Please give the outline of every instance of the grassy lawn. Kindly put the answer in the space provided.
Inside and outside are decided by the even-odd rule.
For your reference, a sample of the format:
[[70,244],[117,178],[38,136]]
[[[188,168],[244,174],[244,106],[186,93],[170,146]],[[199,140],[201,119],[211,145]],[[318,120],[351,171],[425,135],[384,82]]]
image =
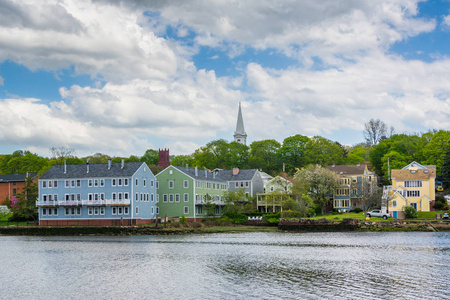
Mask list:
[[418,212],[418,218],[421,219],[436,219],[436,214],[440,213],[442,217],[442,215],[446,212],[442,211],[432,211],[430,212]]

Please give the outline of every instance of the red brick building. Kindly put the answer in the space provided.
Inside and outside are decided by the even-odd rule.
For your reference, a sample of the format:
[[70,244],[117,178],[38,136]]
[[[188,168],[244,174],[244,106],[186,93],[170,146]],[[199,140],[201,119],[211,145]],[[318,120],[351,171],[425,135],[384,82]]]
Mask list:
[[24,174],[16,174],[0,175],[0,205],[4,205],[5,201],[10,198],[23,191],[23,188],[25,184],[25,180],[28,175],[35,179],[37,173],[26,173]]

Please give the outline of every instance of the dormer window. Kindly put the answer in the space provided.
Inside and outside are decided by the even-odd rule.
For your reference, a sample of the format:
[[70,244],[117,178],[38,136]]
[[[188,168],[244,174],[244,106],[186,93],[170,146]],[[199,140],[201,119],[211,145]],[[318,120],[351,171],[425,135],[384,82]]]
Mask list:
[[429,173],[429,170],[424,170],[424,173]]
[[416,170],[411,170],[410,173],[415,174],[416,172]]

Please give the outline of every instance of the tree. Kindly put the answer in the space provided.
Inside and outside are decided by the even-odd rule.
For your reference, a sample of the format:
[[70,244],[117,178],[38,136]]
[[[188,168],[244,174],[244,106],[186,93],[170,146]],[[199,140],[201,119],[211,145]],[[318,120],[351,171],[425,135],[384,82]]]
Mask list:
[[194,160],[191,155],[177,155],[170,161],[171,165],[185,167],[186,165],[192,167],[193,165]]
[[298,187],[298,188],[302,194],[308,194],[316,205],[320,208],[322,216],[325,210],[325,207],[331,200],[330,194],[331,196],[335,189],[339,187],[339,176],[334,172],[318,165],[309,165],[302,169],[297,171],[294,178],[294,186]]
[[261,169],[266,172],[270,174],[275,174],[279,172],[281,164],[277,159],[276,155],[278,151],[281,146],[280,143],[272,139],[257,141],[251,143],[250,147],[249,164],[250,168],[256,168]]
[[431,165],[436,165],[436,169],[438,174],[440,174],[442,165],[448,149],[450,145],[450,131],[440,130],[434,134],[431,139],[429,143],[422,149],[423,155],[426,159],[425,163]]
[[442,162],[441,172],[442,180],[445,189],[448,189],[450,186],[450,145],[447,149],[445,156]]
[[305,152],[306,146],[309,141],[308,137],[298,134],[284,139],[282,146],[278,150],[277,154],[281,162],[285,164],[285,168],[286,172],[290,173],[294,173],[296,168],[302,168],[305,164]]
[[[376,120],[372,119],[367,123],[365,123],[365,128],[363,132],[367,145],[371,146],[372,145],[376,145],[381,141],[383,137],[386,137],[387,129],[387,125],[382,121],[378,119]],[[392,127],[392,131],[393,133],[393,129]]]
[[[85,161],[89,161],[90,164],[102,164],[107,163],[109,159],[112,159],[112,162],[116,162],[114,161],[115,158],[113,159],[108,155],[100,153],[96,153],[96,154],[89,156],[85,157],[84,160]],[[116,158],[119,160],[117,162],[120,162],[121,160],[120,158]]]
[[205,194],[204,197],[205,203],[203,207],[203,208],[205,211],[206,218],[207,217],[214,217],[215,215],[215,208],[216,206],[214,200],[213,202],[213,197],[208,194]]
[[381,207],[382,192],[382,188],[375,186],[370,182],[364,181],[362,184],[362,192],[360,200],[361,207],[364,211],[368,211],[370,208],[375,207]]
[[306,146],[305,153],[305,163],[310,164],[318,164],[323,166],[330,165],[333,163],[338,164],[343,164],[345,160],[344,155],[343,149],[336,143],[332,141],[325,138],[319,136],[315,136],[309,140]]
[[248,200],[245,194],[245,189],[237,189],[239,190],[225,192],[225,202],[224,213],[223,218],[230,220],[233,224],[237,224],[245,222],[248,218],[244,213],[252,210],[252,205]]
[[38,216],[38,211],[35,205],[36,201],[38,198],[38,188],[30,176],[25,179],[25,184],[22,192],[18,194],[10,200],[10,207],[13,214],[12,219],[17,220],[36,220]]
[[159,151],[151,149],[148,149],[140,159],[140,161],[148,163],[146,164],[148,165],[157,165],[159,161]]
[[56,164],[61,165],[65,162],[63,161],[69,158],[73,158],[75,153],[75,149],[73,148],[61,146],[57,147],[54,146],[50,148],[50,152],[52,153],[52,159],[55,160]]

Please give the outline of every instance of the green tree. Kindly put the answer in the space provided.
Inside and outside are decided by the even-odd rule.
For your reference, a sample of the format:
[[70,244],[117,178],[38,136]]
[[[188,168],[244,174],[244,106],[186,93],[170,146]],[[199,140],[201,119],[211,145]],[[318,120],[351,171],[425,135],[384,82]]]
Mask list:
[[261,169],[266,172],[270,174],[275,174],[279,172],[281,168],[281,163],[277,159],[277,153],[280,147],[281,147],[280,143],[272,139],[268,139],[270,140],[265,140],[252,142],[250,146],[249,165],[250,168],[256,168]]
[[176,155],[178,156],[174,156],[174,158],[170,161],[171,165],[185,167],[186,165],[192,167],[194,164],[194,159],[189,155]]
[[61,146],[57,147],[54,146],[50,148],[50,152],[52,153],[52,158],[55,162],[55,164],[60,165],[64,164],[64,161],[70,158],[74,158],[75,156],[75,149],[70,147]]
[[13,155],[7,155],[3,157],[0,163],[1,169],[2,174],[23,174],[29,172],[39,172],[43,169],[48,168],[50,164],[48,159],[42,157],[37,155],[38,154],[33,154],[28,151],[23,151],[19,150],[14,152]]
[[446,153],[446,154],[443,160],[441,170],[442,181],[445,189],[448,189],[450,186],[450,147],[448,147]]
[[157,165],[159,161],[159,151],[152,149],[148,149],[140,159],[140,161],[148,163],[146,164],[148,165]]
[[333,163],[338,164],[343,164],[345,160],[343,149],[341,148],[339,144],[325,138],[319,136],[315,136],[307,143],[305,152],[306,160],[306,164],[318,164],[323,166],[330,165]]
[[208,194],[205,194],[204,197],[205,203],[203,207],[203,208],[205,211],[206,218],[207,217],[214,217],[215,215],[215,208],[216,206],[212,196]]
[[103,164],[108,163],[108,159],[112,159],[112,163],[113,162],[120,162],[121,160],[121,158],[117,158],[119,160],[117,161],[115,157],[114,159],[113,159],[108,155],[100,153],[96,153],[96,154],[89,156],[84,157],[83,159],[85,162],[88,161],[90,165],[91,164]]
[[339,176],[334,172],[318,165],[308,165],[308,166],[300,170],[295,174],[294,181],[294,191],[299,189],[301,194],[308,194],[316,205],[319,207],[323,216],[327,204],[331,201],[331,196],[335,189],[339,187]]
[[355,165],[359,162],[362,163],[365,161],[369,161],[369,155],[371,147],[368,147],[360,144],[350,148],[348,155],[345,160],[345,164]]
[[26,177],[25,184],[22,192],[16,195],[17,201],[12,200],[10,208],[13,213],[12,219],[17,220],[37,220],[38,215],[38,211],[35,204],[38,197],[38,187],[33,181],[31,177]]
[[450,145],[450,131],[440,130],[433,135],[430,141],[422,150],[423,155],[426,159],[425,163],[431,165],[436,165],[437,174],[441,174],[441,169],[447,150]]
[[239,224],[245,222],[248,218],[244,213],[250,211],[252,206],[248,200],[245,193],[245,189],[240,189],[233,191],[226,191],[224,196],[225,196],[224,218],[227,219],[234,224]]
[[295,172],[295,168],[302,168],[305,164],[305,154],[306,146],[309,142],[309,138],[302,135],[298,134],[284,139],[282,146],[278,150],[277,154],[279,158],[278,160],[285,164],[285,168],[286,172],[293,174]]

